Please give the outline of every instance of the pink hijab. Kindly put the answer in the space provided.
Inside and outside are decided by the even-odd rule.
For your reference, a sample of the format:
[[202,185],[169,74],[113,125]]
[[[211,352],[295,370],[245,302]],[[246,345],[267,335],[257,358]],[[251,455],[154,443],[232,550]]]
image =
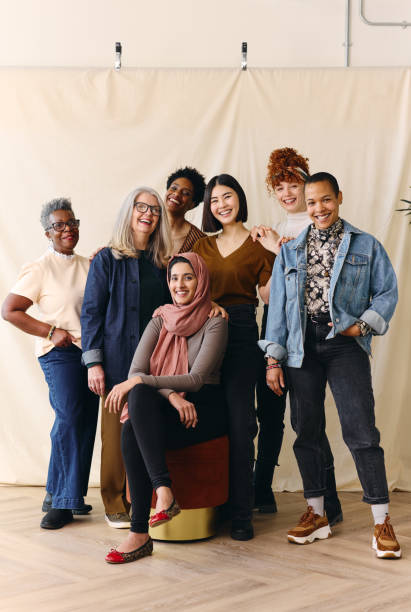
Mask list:
[[197,332],[206,322],[211,309],[210,287],[209,272],[203,259],[195,253],[189,252],[171,258],[167,270],[169,276],[173,260],[177,257],[183,257],[188,260],[197,278],[197,287],[192,301],[188,304],[180,306],[174,303],[161,306],[153,313],[153,317],[160,316],[163,320],[163,324],[158,341],[150,360],[150,374],[157,376],[187,374],[189,369],[188,361],[187,338]]

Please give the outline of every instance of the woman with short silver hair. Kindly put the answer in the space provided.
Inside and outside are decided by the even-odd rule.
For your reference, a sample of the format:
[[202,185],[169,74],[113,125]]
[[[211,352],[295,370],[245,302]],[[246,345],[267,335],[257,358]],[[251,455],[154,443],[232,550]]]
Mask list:
[[[138,187],[127,196],[118,214],[109,246],[99,251],[92,261],[87,281],[81,316],[83,339],[83,361],[88,369],[89,388],[97,395],[104,398],[113,386],[126,379],[133,356],[140,338],[155,309],[170,300],[166,278],[167,256],[170,250],[169,226],[162,199],[156,191],[148,187]],[[113,528],[126,528],[130,526],[129,504],[126,498],[126,479],[120,444],[121,426],[118,414],[111,414],[103,408],[101,431],[102,446],[101,457],[101,492],[104,505],[106,522]]]
[[[87,371],[81,361],[81,340],[80,313],[89,265],[89,260],[73,252],[79,240],[79,220],[75,218],[70,200],[58,197],[44,205],[41,212],[41,223],[50,242],[48,251],[40,258],[24,265],[17,281],[2,306],[2,317],[25,332],[36,336],[36,353],[49,388],[50,402],[55,413],[55,419],[51,432],[51,451],[47,482],[47,493],[42,509],[47,512],[39,525],[46,529],[59,529],[73,520],[73,514],[87,514],[92,507],[83,503],[87,491],[98,413],[98,400],[88,388]],[[34,318],[25,312],[34,304],[38,306],[39,318]]]

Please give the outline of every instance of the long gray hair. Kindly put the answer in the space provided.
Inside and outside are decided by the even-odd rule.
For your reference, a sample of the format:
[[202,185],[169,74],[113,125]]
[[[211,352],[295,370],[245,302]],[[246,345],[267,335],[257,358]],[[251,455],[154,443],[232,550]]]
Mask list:
[[147,193],[155,197],[161,209],[161,213],[159,221],[149,239],[148,246],[148,250],[151,257],[156,266],[161,268],[167,265],[167,257],[171,250],[170,228],[163,201],[159,194],[154,189],[144,186],[136,188],[128,194],[123,203],[116,219],[111,239],[109,243],[113,256],[117,259],[128,257],[138,258],[139,254],[134,247],[133,236],[131,228],[131,220],[136,199],[141,193]]

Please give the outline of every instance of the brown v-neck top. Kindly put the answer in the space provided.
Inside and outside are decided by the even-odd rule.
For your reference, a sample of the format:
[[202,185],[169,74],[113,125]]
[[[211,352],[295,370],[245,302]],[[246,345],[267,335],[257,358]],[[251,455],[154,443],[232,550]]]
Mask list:
[[199,240],[193,247],[193,251],[203,257],[209,270],[211,283],[211,299],[223,306],[235,304],[258,304],[256,286],[262,286],[266,285],[271,276],[275,256],[258,242],[254,242],[250,236],[234,251],[224,258],[221,254],[216,243],[216,234]]

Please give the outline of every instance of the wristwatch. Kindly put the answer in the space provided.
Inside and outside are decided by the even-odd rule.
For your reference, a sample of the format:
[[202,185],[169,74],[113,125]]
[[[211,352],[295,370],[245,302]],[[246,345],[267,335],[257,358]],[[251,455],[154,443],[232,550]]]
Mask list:
[[355,321],[355,325],[359,328],[361,337],[365,337],[367,334],[371,333],[371,329],[372,329],[366,322],[359,319],[360,320]]

